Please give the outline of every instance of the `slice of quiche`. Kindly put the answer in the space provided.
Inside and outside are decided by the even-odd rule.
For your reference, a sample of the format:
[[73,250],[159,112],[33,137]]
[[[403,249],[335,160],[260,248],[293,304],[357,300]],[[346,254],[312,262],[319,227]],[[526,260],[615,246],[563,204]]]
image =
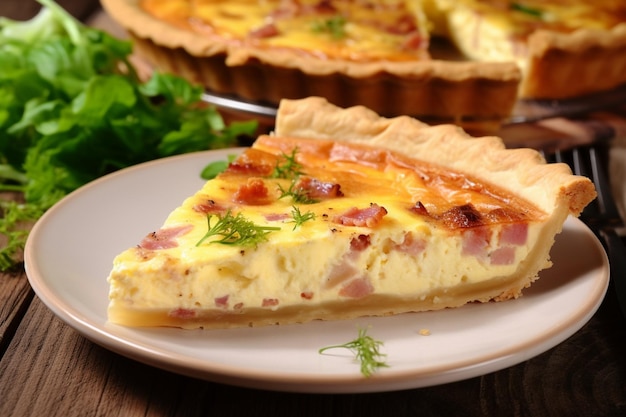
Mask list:
[[260,137],[222,172],[170,214],[166,222],[116,258],[108,279],[110,290],[109,321],[130,326],[174,326],[186,328],[227,328],[388,315],[456,307],[472,302],[500,301],[515,298],[538,277],[538,272],[550,266],[549,253],[556,236],[569,214],[577,215],[596,194],[589,179],[572,175],[565,164],[547,164],[537,152],[529,149],[506,150],[500,139],[494,137],[472,138],[453,125],[429,126],[409,117],[383,118],[365,107],[338,108],[319,97],[281,102],[274,134]]

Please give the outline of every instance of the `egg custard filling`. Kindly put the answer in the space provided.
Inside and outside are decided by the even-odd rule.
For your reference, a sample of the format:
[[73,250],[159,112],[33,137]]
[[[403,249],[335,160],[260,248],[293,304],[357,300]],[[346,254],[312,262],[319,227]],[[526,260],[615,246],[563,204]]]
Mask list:
[[171,326],[187,328],[225,328],[389,315],[462,306],[469,302],[500,301],[515,298],[538,277],[538,271],[550,266],[549,251],[568,214],[577,214],[596,194],[588,179],[574,176],[564,164],[546,164],[534,150],[506,150],[498,138],[472,138],[453,125],[431,127],[406,116],[387,120],[363,107],[340,109],[320,98],[282,101],[274,134],[261,136],[216,177],[172,212],[163,224],[116,257],[108,280],[110,287],[109,321],[127,326]]
[[141,7],[153,15],[176,26],[198,33],[205,37],[219,39],[234,48],[248,46],[278,50],[283,49],[296,50],[301,54],[308,54],[320,59],[365,62],[375,60],[405,61],[428,57],[428,36],[426,20],[418,7],[418,3],[393,0],[379,2],[357,1],[333,1],[305,0],[294,2],[271,0],[260,1],[252,0],[225,1],[197,0],[170,2],[168,6],[157,0],[142,0]]

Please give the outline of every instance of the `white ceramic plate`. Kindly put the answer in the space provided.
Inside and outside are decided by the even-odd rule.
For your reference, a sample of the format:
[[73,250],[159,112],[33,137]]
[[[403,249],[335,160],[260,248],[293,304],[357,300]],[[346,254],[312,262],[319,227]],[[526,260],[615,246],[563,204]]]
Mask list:
[[[200,171],[210,161],[221,160],[239,151],[232,149],[198,153],[164,159],[136,166],[104,177],[74,192],[47,212],[34,227],[26,246],[26,273],[35,292],[55,314],[87,338],[113,351],[142,362],[178,373],[213,381],[257,388],[303,392],[367,392],[414,388],[451,382],[484,374],[517,364],[550,349],[570,336],[587,322],[601,303],[608,284],[608,266],[604,251],[589,229],[576,219],[569,219],[553,250],[554,266],[519,299],[502,303],[478,304],[451,310],[356,320],[227,330],[134,329],[107,323],[108,286],[106,279],[114,256],[160,226],[167,214],[201,186]],[[370,378],[363,378],[353,356],[348,350],[334,350],[320,356],[317,349],[329,345],[348,342],[356,337],[359,327],[369,327],[369,334],[383,342],[388,365]],[[420,329],[429,329],[430,336],[420,335]]]

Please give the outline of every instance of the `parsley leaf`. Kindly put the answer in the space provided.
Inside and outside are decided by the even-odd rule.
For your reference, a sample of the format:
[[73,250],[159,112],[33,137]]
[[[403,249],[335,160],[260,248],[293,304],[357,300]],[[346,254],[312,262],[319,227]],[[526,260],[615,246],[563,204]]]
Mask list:
[[209,180],[214,178],[221,173],[227,169],[230,163],[231,163],[236,159],[236,155],[228,155],[226,160],[222,160],[214,161],[206,165],[201,172],[200,177],[206,180]]
[[241,134],[252,135],[256,129],[256,121],[234,122],[227,126],[216,109],[201,102],[202,88],[172,75],[155,72],[148,81],[141,80],[129,59],[133,47],[130,42],[117,39],[102,31],[83,25],[52,0],[38,0],[43,6],[39,14],[29,21],[18,22],[0,16],[0,191],[15,191],[24,193],[24,204],[15,205],[0,201],[4,212],[0,222],[0,233],[9,241],[0,251],[0,255],[6,262],[0,266],[3,271],[20,262],[19,253],[28,235],[15,224],[35,220],[46,210],[70,192],[90,181],[121,168],[150,160],[177,154],[233,146]]

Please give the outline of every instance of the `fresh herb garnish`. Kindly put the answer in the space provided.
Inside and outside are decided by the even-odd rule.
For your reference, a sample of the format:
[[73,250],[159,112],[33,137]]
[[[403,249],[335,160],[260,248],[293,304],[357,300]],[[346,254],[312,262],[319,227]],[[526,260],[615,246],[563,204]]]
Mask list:
[[117,39],[102,31],[84,25],[75,19],[52,0],[38,0],[43,6],[40,13],[31,20],[22,22],[0,17],[0,191],[15,191],[24,195],[24,204],[14,204],[0,199],[0,232],[9,241],[0,251],[2,271],[18,265],[27,235],[22,229],[22,223],[33,222],[52,205],[73,190],[98,177],[127,166],[170,155],[235,145],[240,134],[252,134],[256,129],[256,121],[226,124],[215,108],[201,103],[202,89],[180,78],[155,72],[147,82],[141,80],[129,59],[132,49],[130,42]]
[[379,367],[389,367],[383,359],[387,356],[379,351],[384,342],[373,339],[371,336],[367,335],[367,329],[361,327],[359,330],[358,336],[355,340],[339,345],[333,345],[319,349],[319,353],[322,354],[330,349],[343,348],[351,350],[355,355],[357,360],[360,364],[360,372],[366,377],[370,377]]
[[318,200],[311,198],[307,192],[303,189],[295,187],[296,183],[296,179],[292,180],[288,189],[286,191],[280,183],[278,186],[280,193],[279,199],[290,197],[295,203],[304,204],[313,204],[319,201]]
[[292,179],[304,174],[301,170],[302,170],[302,165],[297,161],[296,157],[298,150],[297,148],[294,148],[290,154],[281,153],[282,163],[278,161],[274,169],[268,177],[273,178]]
[[534,7],[522,4],[517,2],[513,2],[512,4],[511,2],[511,8],[512,10],[521,12],[534,17],[541,18],[542,18],[544,13],[541,9]]
[[293,219],[294,226],[293,230],[300,226],[304,223],[311,220],[315,220],[315,213],[308,211],[304,213],[300,211],[299,207],[293,205],[291,214]]
[[340,15],[338,15],[325,19],[316,21],[312,24],[312,28],[313,32],[330,34],[333,39],[343,39],[346,35],[345,27],[346,23],[346,18]]
[[208,180],[215,178],[218,175],[223,172],[228,168],[229,164],[235,160],[237,156],[232,154],[227,156],[227,160],[220,160],[212,162],[206,165],[201,172],[201,178]]
[[[259,243],[267,241],[269,232],[280,230],[280,227],[260,226],[244,217],[241,212],[234,216],[230,210],[224,215],[207,215],[208,231],[195,245],[200,246],[206,239],[216,236],[221,237],[208,243],[217,243],[229,245],[248,246],[255,246]],[[211,223],[212,217],[217,217],[217,221],[213,226]]]
[[0,213],[1,218],[0,223],[0,235],[10,237],[5,245],[0,252],[0,270],[7,271],[17,266],[15,260],[22,252],[24,244],[28,236],[30,227],[35,219],[40,217],[44,211],[37,205],[28,205],[12,201],[3,201]]

